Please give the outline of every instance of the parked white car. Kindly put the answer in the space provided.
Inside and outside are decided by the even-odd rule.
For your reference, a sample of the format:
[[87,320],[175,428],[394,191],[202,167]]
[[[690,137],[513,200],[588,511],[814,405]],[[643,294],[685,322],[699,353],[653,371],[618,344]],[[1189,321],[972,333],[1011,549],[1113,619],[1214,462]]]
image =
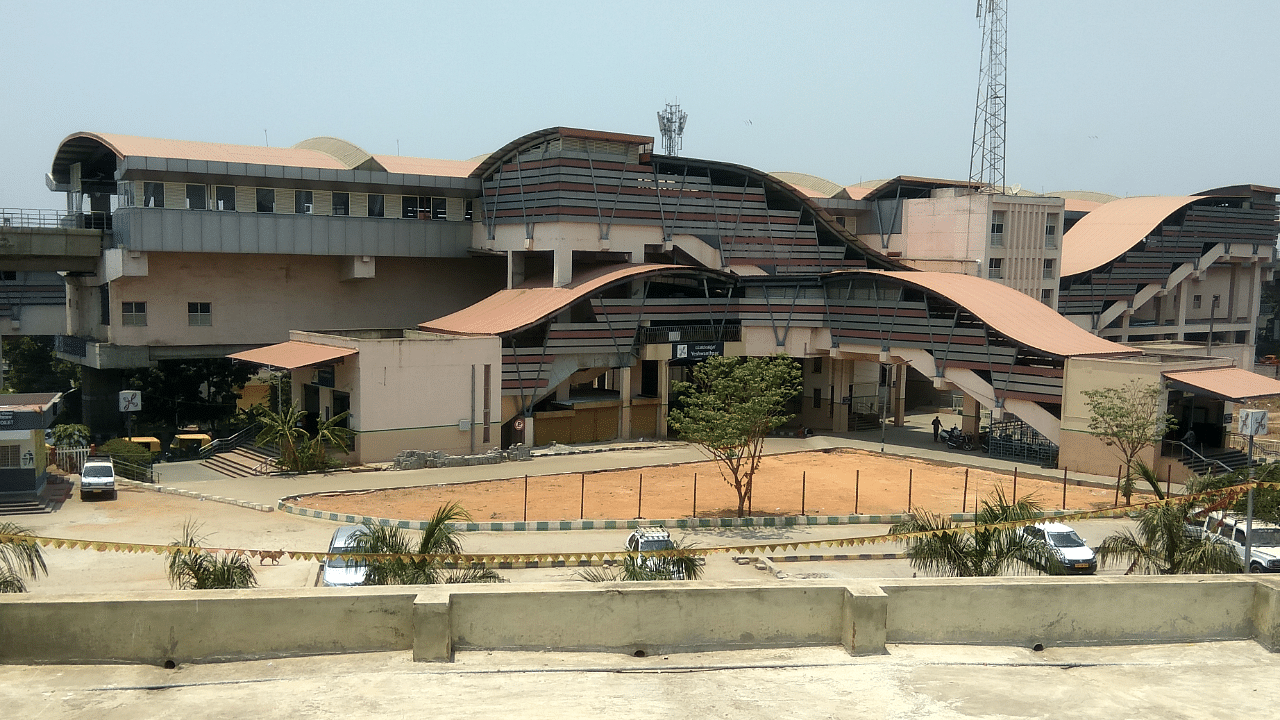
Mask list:
[[[326,559],[322,572],[322,587],[345,587],[362,585],[367,572],[367,565],[362,561],[355,559],[349,561],[339,557]],[[346,525],[338,528],[333,535],[328,551],[330,553],[350,553],[357,549],[356,537],[364,528],[359,525]]]
[[98,457],[90,457],[81,469],[80,496],[83,501],[90,494],[104,494],[114,500],[117,496],[114,468],[110,458]]
[[645,554],[655,551],[672,550],[676,547],[670,536],[669,531],[659,526],[637,528],[629,537],[626,544],[626,551],[639,553],[637,561],[642,567],[654,572],[671,571],[672,579],[681,580],[685,579],[684,574],[679,567],[671,562],[670,558]]
[[1097,560],[1094,552],[1072,528],[1064,524],[1047,522],[1021,528],[1021,532],[1029,538],[1045,542],[1057,556],[1067,573],[1094,574],[1097,570]]
[[[1251,557],[1248,569],[1250,573],[1271,572],[1280,572],[1280,526],[1254,519],[1251,530]],[[1247,519],[1243,516],[1216,511],[1209,514],[1203,527],[1204,534],[1212,540],[1230,545],[1244,563]]]

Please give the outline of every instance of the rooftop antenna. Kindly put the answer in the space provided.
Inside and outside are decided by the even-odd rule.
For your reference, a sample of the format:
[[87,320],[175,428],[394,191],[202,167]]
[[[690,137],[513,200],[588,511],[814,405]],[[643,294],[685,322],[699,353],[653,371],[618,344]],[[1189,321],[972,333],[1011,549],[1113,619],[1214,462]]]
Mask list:
[[1004,193],[1005,164],[1007,49],[1006,36],[1006,0],[977,0],[977,15],[983,38],[970,165],[970,182],[981,185],[981,192]]
[[678,102],[675,104],[667,103],[664,110],[657,114],[665,155],[678,156],[682,146],[682,135],[686,124],[687,114],[681,110]]

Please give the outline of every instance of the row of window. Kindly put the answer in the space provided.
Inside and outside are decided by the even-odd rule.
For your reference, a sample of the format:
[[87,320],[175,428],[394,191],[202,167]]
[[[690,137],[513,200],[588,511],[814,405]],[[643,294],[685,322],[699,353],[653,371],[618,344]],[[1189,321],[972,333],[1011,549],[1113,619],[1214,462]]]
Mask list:
[[[992,212],[990,235],[990,243],[992,247],[1004,247],[1006,211],[996,210]],[[1049,213],[1046,218],[1045,235],[1045,248],[1057,248],[1058,213]]]
[[[237,211],[237,194],[234,186],[209,186],[198,184],[185,184],[185,209],[198,210]],[[276,213],[279,202],[287,203],[292,192],[293,214],[314,214],[314,191],[304,190],[279,190],[272,188],[254,188],[255,213]],[[443,197],[419,196],[401,196],[401,217],[405,219],[447,220],[448,199]],[[141,207],[165,208],[165,183],[143,181]],[[331,216],[350,216],[352,209],[351,192],[331,192]],[[367,194],[366,217],[386,217],[385,194]],[[473,210],[471,199],[465,201],[464,221],[471,221]],[[124,191],[126,205],[134,205],[131,185],[127,184]]]
[[[988,263],[988,279],[1001,279],[1004,277],[1003,268],[1003,258],[991,257]],[[1043,260],[1043,270],[1042,275],[1043,279],[1054,279],[1055,259],[1050,258]]]
[[[135,302],[121,302],[121,321],[123,326],[147,326],[147,302]],[[212,317],[211,302],[187,302],[188,326],[213,326]]]

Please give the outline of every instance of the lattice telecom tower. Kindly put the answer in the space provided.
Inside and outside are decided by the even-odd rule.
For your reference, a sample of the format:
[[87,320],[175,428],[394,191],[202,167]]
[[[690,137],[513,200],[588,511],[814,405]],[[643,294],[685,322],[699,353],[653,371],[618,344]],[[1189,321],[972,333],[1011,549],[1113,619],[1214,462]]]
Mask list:
[[681,110],[679,104],[672,104],[668,103],[663,111],[657,114],[665,154],[677,157],[682,147],[682,136],[688,115]]
[[1004,193],[1005,181],[1006,88],[1007,68],[1006,19],[1005,0],[977,0],[977,17],[982,30],[983,39],[970,165],[970,181],[983,184],[985,192]]

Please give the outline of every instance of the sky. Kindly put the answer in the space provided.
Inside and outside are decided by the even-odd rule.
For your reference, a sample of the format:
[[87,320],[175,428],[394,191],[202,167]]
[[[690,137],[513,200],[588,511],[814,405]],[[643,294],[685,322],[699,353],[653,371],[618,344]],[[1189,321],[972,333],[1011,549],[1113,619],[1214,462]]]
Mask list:
[[[463,160],[488,153],[531,131],[563,126],[658,136],[656,113],[675,101],[689,114],[681,154],[766,170],[810,173],[844,185],[901,175],[967,179],[982,45],[974,0],[791,2],[432,2],[269,2],[169,3],[0,0],[6,96],[0,107],[0,208],[58,208],[65,202],[43,184],[59,142],[74,131],[90,131],[236,144],[286,146],[321,134],[340,137],[374,153]],[[1149,0],[1008,0],[1007,182],[1037,192],[1089,190],[1116,195],[1183,195],[1235,183],[1280,186],[1280,95],[1276,71],[1280,2]]]

